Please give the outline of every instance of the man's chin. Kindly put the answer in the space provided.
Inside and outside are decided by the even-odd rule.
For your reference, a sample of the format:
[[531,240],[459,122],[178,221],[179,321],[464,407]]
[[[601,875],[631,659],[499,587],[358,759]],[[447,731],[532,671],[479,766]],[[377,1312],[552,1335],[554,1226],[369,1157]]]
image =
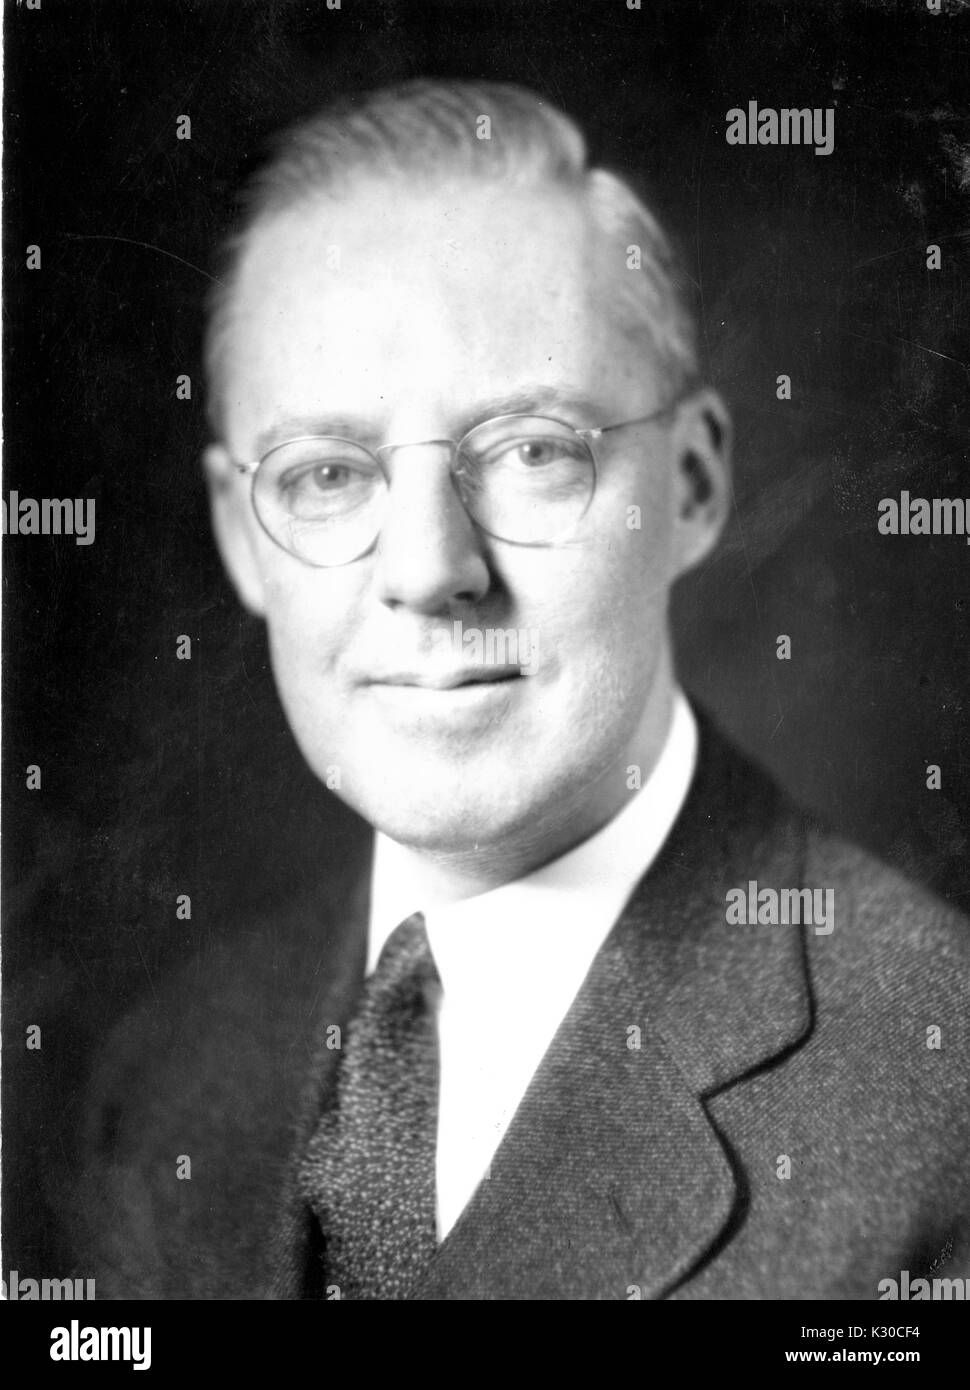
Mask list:
[[499,811],[461,802],[450,808],[439,806],[426,814],[417,811],[407,812],[397,815],[386,806],[371,815],[364,812],[365,816],[379,831],[400,843],[435,858],[446,858],[482,855],[503,851],[509,842],[521,836],[530,819],[529,813],[517,814],[516,809],[507,805]]
[[420,785],[405,789],[395,797],[388,786],[345,796],[349,804],[379,831],[400,843],[432,857],[486,856],[493,852],[506,852],[509,846],[541,834],[541,828],[548,816],[549,796],[528,795],[524,786],[490,786],[477,792],[466,780],[455,779],[436,781],[426,776]]

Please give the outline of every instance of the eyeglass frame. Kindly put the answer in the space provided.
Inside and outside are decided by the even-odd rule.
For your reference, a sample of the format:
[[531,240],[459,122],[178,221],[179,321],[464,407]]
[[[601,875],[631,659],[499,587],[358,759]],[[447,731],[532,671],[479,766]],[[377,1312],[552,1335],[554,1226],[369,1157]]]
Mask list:
[[[256,474],[266,459],[278,450],[292,444],[321,440],[349,444],[374,458],[385,479],[389,483],[381,454],[403,448],[414,448],[429,445],[450,445],[453,451],[448,470],[453,479],[456,461],[467,438],[482,427],[516,419],[544,420],[569,429],[588,446],[593,469],[591,493],[582,514],[576,521],[577,527],[586,515],[595,496],[598,477],[598,461],[591,443],[606,434],[636,425],[647,424],[676,410],[693,393],[685,389],[665,405],[646,415],[600,427],[577,427],[555,416],[518,412],[490,417],[472,426],[457,440],[450,438],[438,438],[382,444],[371,449],[356,440],[337,435],[315,434],[292,436],[273,445],[256,460],[229,460],[239,474],[251,476],[250,500],[257,520],[269,539],[287,554],[312,568],[320,569],[341,568],[365,557],[375,546],[380,536],[380,528],[367,548],[349,560],[327,565],[315,563],[286,546],[272,533],[260,514],[255,502]],[[543,548],[556,546],[562,541],[516,541],[494,535],[472,516],[459,492],[459,499],[472,524],[481,532],[506,544]]]

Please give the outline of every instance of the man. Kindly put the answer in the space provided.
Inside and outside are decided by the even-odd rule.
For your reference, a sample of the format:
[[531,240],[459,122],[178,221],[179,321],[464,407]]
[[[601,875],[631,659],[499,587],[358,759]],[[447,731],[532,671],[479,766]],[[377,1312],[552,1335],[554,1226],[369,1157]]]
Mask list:
[[809,823],[690,706],[674,679],[667,611],[671,584],[713,550],[727,513],[730,423],[718,395],[702,385],[674,258],[659,226],[620,179],[588,167],[582,137],[566,118],[524,90],[490,85],[411,83],[326,111],[290,134],[253,186],[209,332],[214,432],[205,460],[218,545],[242,603],[265,620],[277,688],[308,765],[375,829],[358,856],[322,866],[320,897],[237,934],[226,957],[208,954],[120,1029],[95,1080],[86,1175],[77,1206],[93,1245],[99,1292],[117,1297],[448,1298],[878,1298],[883,1279],[968,1275],[966,926],[937,901]]

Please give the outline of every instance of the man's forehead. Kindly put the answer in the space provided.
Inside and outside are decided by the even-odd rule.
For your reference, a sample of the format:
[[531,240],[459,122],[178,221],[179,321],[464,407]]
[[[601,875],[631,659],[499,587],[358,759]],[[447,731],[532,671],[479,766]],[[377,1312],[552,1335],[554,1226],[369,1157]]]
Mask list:
[[569,190],[480,187],[464,182],[411,193],[368,182],[341,200],[317,199],[274,216],[254,230],[237,285],[231,348],[232,373],[259,412],[259,429],[333,414],[333,432],[396,410],[401,397],[431,409],[436,391],[450,428],[494,399],[497,414],[532,407],[546,409],[603,398],[604,378],[622,380],[625,364],[619,360],[615,282],[610,286],[609,258],[622,255],[594,225],[582,200]]
[[603,238],[578,192],[547,183],[527,188],[464,179],[443,181],[416,189],[395,181],[363,178],[341,197],[312,196],[263,220],[252,231],[243,264],[242,282],[258,285],[282,270],[309,276],[323,255],[327,268],[353,283],[355,269],[364,268],[368,286],[382,265],[413,276],[436,275],[458,282],[482,276],[499,263],[511,273],[524,261],[557,269],[565,279],[573,271],[584,283],[594,273]]

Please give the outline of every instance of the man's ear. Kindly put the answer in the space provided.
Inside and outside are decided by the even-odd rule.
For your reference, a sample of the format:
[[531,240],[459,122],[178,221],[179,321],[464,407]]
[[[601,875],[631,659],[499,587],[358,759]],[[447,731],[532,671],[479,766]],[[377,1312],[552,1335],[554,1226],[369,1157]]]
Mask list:
[[694,567],[714,549],[728,517],[731,494],[731,455],[733,432],[730,416],[720,396],[713,389],[705,388],[691,395],[681,406],[672,433],[675,475],[674,483],[675,529],[674,563],[676,577]]
[[242,479],[223,445],[213,444],[205,449],[202,460],[208,488],[213,529],[220,554],[231,581],[242,604],[257,617],[265,617],[265,600],[253,529],[256,523],[249,495],[249,478]]

